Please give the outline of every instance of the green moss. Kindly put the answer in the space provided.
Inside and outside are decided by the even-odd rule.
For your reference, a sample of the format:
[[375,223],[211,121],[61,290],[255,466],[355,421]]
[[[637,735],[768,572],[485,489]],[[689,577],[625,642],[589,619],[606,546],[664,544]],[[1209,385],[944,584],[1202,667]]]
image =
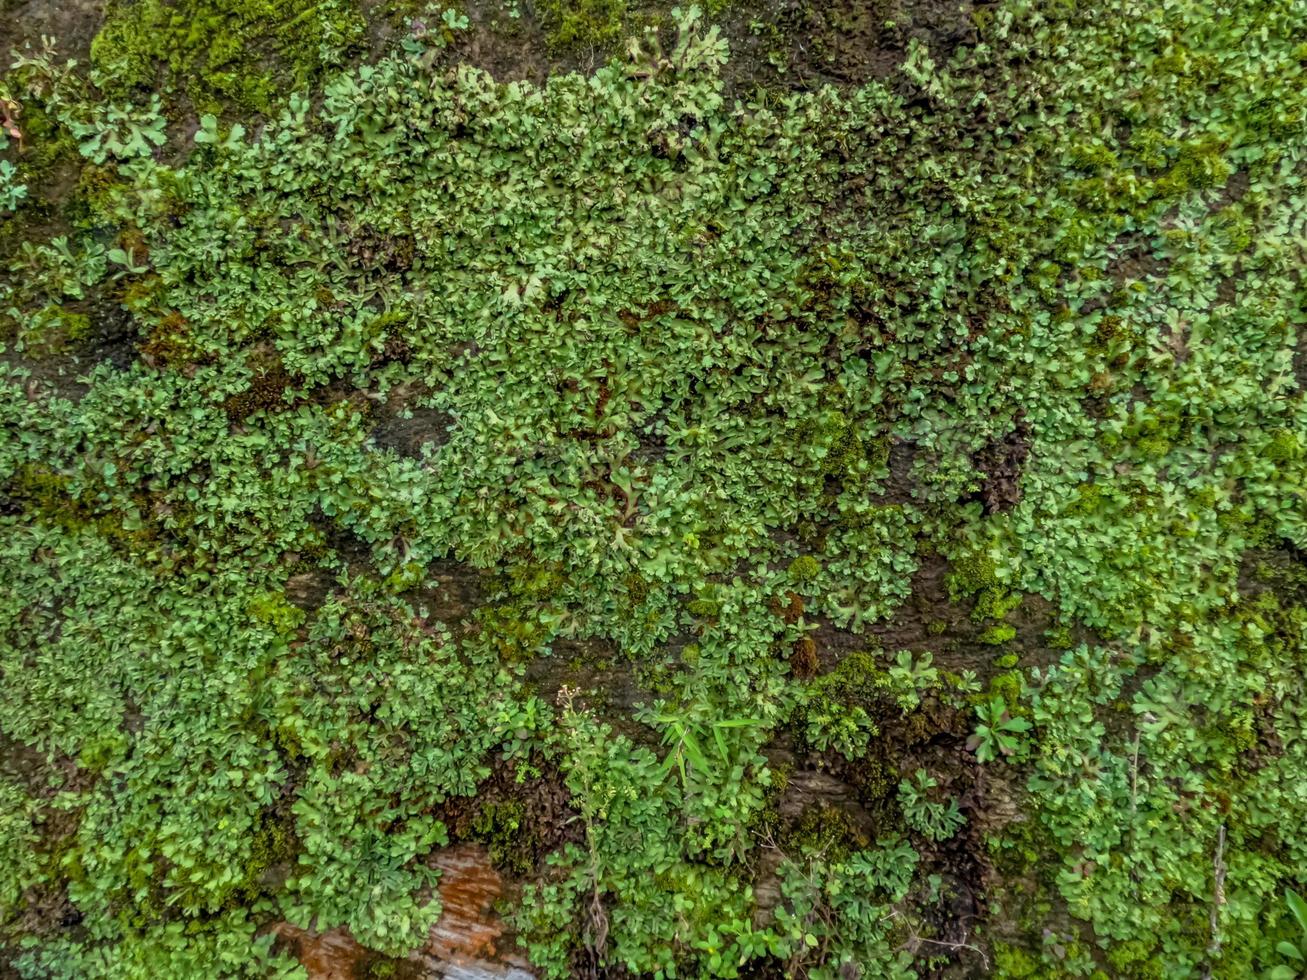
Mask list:
[[790,854],[822,855],[826,861],[835,862],[842,860],[854,851],[866,847],[870,842],[857,828],[849,814],[841,808],[822,802],[805,809],[796,821],[787,828],[780,841],[781,849]]
[[794,559],[788,566],[787,573],[791,580],[797,583],[805,583],[813,580],[821,573],[821,565],[815,558],[809,555],[802,555]]
[[971,617],[974,622],[981,622],[985,620],[1001,620],[1020,605],[1022,596],[998,587],[989,587],[982,590],[977,596]]
[[1137,450],[1144,458],[1159,459],[1168,455],[1172,448],[1172,443],[1162,435],[1150,435],[1139,439],[1136,443]]
[[998,646],[1009,642],[1017,636],[1015,627],[1005,623],[992,625],[983,631],[978,638],[981,643]]
[[994,662],[994,666],[1004,669],[1009,669],[1015,667],[1019,662],[1019,656],[1013,653],[1009,653],[996,658]]
[[651,593],[650,583],[643,577],[634,571],[624,575],[623,581],[626,591],[633,605],[639,605],[645,602]]
[[269,872],[278,866],[291,864],[300,850],[300,843],[294,829],[295,819],[289,811],[284,812],[268,810],[264,812],[251,840],[249,856],[244,869],[243,879],[232,899],[233,907],[254,904],[267,889]]
[[1112,948],[1107,954],[1108,962],[1119,971],[1119,975],[1150,980],[1162,980],[1166,975],[1160,964],[1152,958],[1153,943],[1147,940],[1140,939],[1122,942]]
[[713,618],[717,616],[720,610],[720,603],[713,600],[705,599],[697,599],[688,603],[686,607],[688,612],[692,615],[699,618]]
[[845,657],[835,669],[821,678],[818,685],[827,692],[845,697],[866,698],[887,685],[886,675],[878,663],[875,654],[868,651],[858,651]]
[[497,868],[519,876],[529,874],[535,867],[540,843],[538,835],[527,825],[525,805],[516,799],[501,802],[489,803],[482,807],[472,820],[472,831],[475,838],[486,845],[492,864]]
[[342,0],[230,0],[186,0],[172,5],[161,0],[141,0],[135,3],[116,2],[91,46],[91,64],[104,75],[109,92],[121,94],[160,83],[163,91],[185,94],[198,110],[216,112],[229,107],[266,113],[276,93],[307,84],[363,41],[366,26],[358,12]]
[[1257,746],[1258,740],[1254,718],[1251,711],[1244,709],[1238,709],[1227,719],[1221,730],[1220,734],[1228,739],[1236,753],[1245,753],[1251,751]]
[[827,411],[817,424],[815,435],[817,443],[826,447],[826,453],[823,458],[821,472],[824,477],[842,481],[865,456],[864,446],[856,428],[843,411]]
[[998,583],[996,563],[988,554],[979,553],[959,558],[954,560],[946,579],[946,584],[951,600],[957,601],[986,589],[996,587]]
[[625,0],[543,0],[536,8],[546,29],[548,44],[557,49],[587,46],[600,47],[612,44],[620,38],[627,11]]
[[1069,650],[1073,644],[1072,630],[1066,625],[1059,625],[1047,631],[1044,635],[1049,647],[1056,650]]
[[67,351],[85,341],[90,332],[90,319],[87,315],[56,304],[50,304],[38,311],[29,318],[21,334],[28,356],[39,356]]
[[1265,457],[1273,463],[1280,464],[1296,460],[1301,456],[1302,449],[1298,436],[1291,430],[1282,428],[1274,431],[1271,440],[1265,450]]
[[1037,976],[1040,970],[1039,961],[1027,951],[1005,943],[999,942],[994,945],[993,952],[995,964],[995,976],[1017,980]]
[[1023,681],[1021,671],[1012,670],[995,676],[990,682],[988,692],[978,699],[983,702],[991,702],[997,697],[1001,697],[1005,702],[1013,715],[1023,714],[1020,703]]
[[290,603],[282,592],[267,592],[251,600],[247,607],[250,617],[256,621],[272,627],[280,636],[290,636],[306,619],[304,611]]

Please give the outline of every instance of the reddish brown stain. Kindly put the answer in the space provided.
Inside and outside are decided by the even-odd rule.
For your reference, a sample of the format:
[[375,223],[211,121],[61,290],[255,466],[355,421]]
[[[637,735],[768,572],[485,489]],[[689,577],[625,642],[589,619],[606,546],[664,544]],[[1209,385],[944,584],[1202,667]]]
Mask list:
[[503,932],[503,925],[492,909],[504,890],[501,878],[491,866],[485,849],[477,845],[463,844],[442,850],[436,857],[434,862],[441,870],[438,888],[443,914],[433,929],[425,950],[439,958],[462,962],[469,958],[495,958],[496,942]]
[[[525,960],[511,951],[511,940],[505,939],[505,926],[494,910],[494,904],[504,893],[503,881],[491,865],[485,848],[474,844],[461,844],[436,852],[431,861],[442,872],[437,886],[443,912],[423,947],[407,958],[413,972],[404,975],[419,978],[456,976],[458,967],[475,968],[478,972],[504,976],[528,966]],[[297,957],[311,980],[353,980],[374,955],[359,943],[343,928],[317,933],[280,922],[273,931]]]
[[273,931],[296,956],[305,969],[310,980],[351,980],[358,975],[359,966],[368,956],[367,950],[355,941],[348,931],[342,928],[319,934],[293,926],[288,923],[279,923]]

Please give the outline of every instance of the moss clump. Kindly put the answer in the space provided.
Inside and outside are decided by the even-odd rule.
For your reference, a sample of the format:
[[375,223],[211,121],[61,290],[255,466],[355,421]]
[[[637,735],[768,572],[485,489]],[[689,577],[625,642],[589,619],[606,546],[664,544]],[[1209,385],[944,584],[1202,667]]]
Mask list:
[[37,356],[62,352],[74,347],[84,341],[90,333],[90,319],[87,315],[57,304],[50,304],[35,313],[29,320],[22,332],[22,339],[29,356]]
[[954,560],[950,571],[946,577],[946,585],[951,601],[957,601],[998,585],[997,566],[994,560],[986,553],[978,553]]
[[492,864],[497,868],[515,875],[524,876],[533,870],[540,841],[526,825],[526,808],[520,800],[488,803],[473,817],[471,827],[474,838],[486,845]]
[[1017,635],[1015,627],[1005,623],[993,624],[984,630],[978,638],[979,642],[989,645],[1000,646],[1013,640]]
[[1265,457],[1270,461],[1277,464],[1285,463],[1298,459],[1301,454],[1301,444],[1296,434],[1288,429],[1281,428],[1274,431],[1272,438],[1265,450]]
[[996,698],[1002,698],[1007,705],[1011,714],[1017,716],[1028,714],[1028,709],[1023,708],[1020,702],[1023,686],[1023,678],[1021,672],[1017,670],[1010,670],[994,677],[990,682],[988,692],[975,700],[979,702],[991,702]]
[[544,0],[536,7],[547,32],[548,44],[556,49],[605,46],[617,41],[621,34],[627,11],[625,0]]
[[880,667],[874,654],[867,651],[859,651],[846,656],[832,672],[822,679],[822,686],[828,694],[848,699],[868,699],[876,697],[888,684],[885,673]]
[[821,565],[815,558],[809,555],[802,555],[792,560],[787,569],[787,573],[790,579],[797,583],[805,583],[813,581],[821,572]]
[[782,595],[773,596],[769,601],[769,608],[772,613],[780,618],[787,624],[791,625],[798,622],[804,614],[806,607],[801,597],[793,591],[788,591]]
[[1107,953],[1107,959],[1120,975],[1149,980],[1162,980],[1167,975],[1159,962],[1152,958],[1153,944],[1145,940],[1128,940],[1117,945]]
[[637,606],[643,604],[648,598],[652,590],[649,582],[637,573],[631,572],[624,576],[623,583],[632,604]]
[[806,855],[823,855],[827,861],[838,862],[856,850],[867,847],[870,842],[857,828],[849,814],[841,808],[823,802],[805,809],[786,831],[780,841],[782,849],[788,853]]
[[[114,2],[105,24],[91,45],[91,64],[104,75],[111,92],[123,93],[153,87],[163,73],[162,90],[184,94],[200,111],[219,111],[228,107],[266,113],[277,92],[306,84],[363,42],[366,25],[357,10],[342,0],[226,0],[184,0],[175,4],[161,0],[142,0],[136,3]],[[276,67],[267,68],[270,58]]]
[[294,829],[295,819],[289,811],[266,810],[251,839],[249,856],[244,869],[243,879],[233,898],[232,906],[249,905],[257,901],[268,888],[270,873],[279,866],[288,866],[293,862],[300,849],[300,843]]
[[1040,966],[1038,960],[1023,949],[1000,942],[995,944],[993,951],[995,962],[995,975],[1016,980],[1036,976],[1039,972]]
[[989,587],[982,590],[977,596],[975,605],[971,617],[974,622],[981,622],[985,620],[1002,620],[1021,604],[1022,598],[1020,594],[1013,594],[1004,589],[997,587]]
[[1073,638],[1071,628],[1065,624],[1054,627],[1045,633],[1045,640],[1050,648],[1056,650],[1070,650],[1073,644]]
[[687,604],[686,608],[689,613],[697,618],[709,619],[717,617],[720,611],[720,603],[714,600],[701,598],[693,600]]
[[1172,448],[1172,443],[1162,435],[1150,435],[1137,440],[1136,447],[1141,456],[1151,459],[1160,459],[1169,454]]
[[274,412],[288,408],[288,403],[284,397],[286,392],[301,383],[301,379],[286,370],[278,354],[274,352],[257,351],[250,356],[247,362],[252,374],[248,390],[230,396],[223,404],[230,421],[239,422],[259,411]]
[[305,620],[306,616],[304,611],[290,603],[283,593],[277,592],[267,592],[251,600],[246,608],[252,619],[270,627],[279,635],[284,637],[292,635]]

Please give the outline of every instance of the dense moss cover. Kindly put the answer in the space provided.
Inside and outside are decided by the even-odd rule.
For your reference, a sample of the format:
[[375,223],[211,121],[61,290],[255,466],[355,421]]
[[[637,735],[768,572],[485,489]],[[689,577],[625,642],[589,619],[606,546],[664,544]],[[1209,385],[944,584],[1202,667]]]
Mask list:
[[[677,11],[597,73],[506,84],[459,59],[464,12],[430,10],[380,62],[330,72],[366,25],[351,5],[277,2],[173,5],[147,0],[114,8],[91,50],[93,72],[29,51],[0,83],[0,110],[19,110],[1,162],[0,429],[0,907],[10,963],[21,977],[302,976],[268,926],[347,927],[367,947],[396,956],[418,947],[440,912],[430,854],[452,839],[479,840],[524,889],[510,916],[541,975],[1294,977],[1307,946],[1289,899],[1307,884],[1307,430],[1304,263],[1307,258],[1307,7],[1292,1],[1001,0],[968,10],[969,30],[946,45],[911,36],[884,79],[798,90],[724,85],[729,46],[697,11]],[[259,74],[239,31],[267,22],[299,24],[323,46]],[[46,157],[17,145],[24,119],[43,121]],[[168,133],[179,94],[207,113]],[[550,30],[595,7],[546,9]]]

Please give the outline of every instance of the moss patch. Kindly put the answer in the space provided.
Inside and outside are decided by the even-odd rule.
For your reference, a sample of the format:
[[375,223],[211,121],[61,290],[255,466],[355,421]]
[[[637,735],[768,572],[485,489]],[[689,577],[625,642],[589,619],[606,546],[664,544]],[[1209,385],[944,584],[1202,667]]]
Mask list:
[[223,3],[216,0],[141,0],[135,3],[116,2],[91,46],[91,64],[106,76],[109,88],[123,94],[158,84],[165,91],[185,95],[198,111],[215,112],[228,108],[266,112],[277,92],[308,84],[326,68],[338,63],[363,44],[367,27],[358,9],[343,0],[232,0]]

